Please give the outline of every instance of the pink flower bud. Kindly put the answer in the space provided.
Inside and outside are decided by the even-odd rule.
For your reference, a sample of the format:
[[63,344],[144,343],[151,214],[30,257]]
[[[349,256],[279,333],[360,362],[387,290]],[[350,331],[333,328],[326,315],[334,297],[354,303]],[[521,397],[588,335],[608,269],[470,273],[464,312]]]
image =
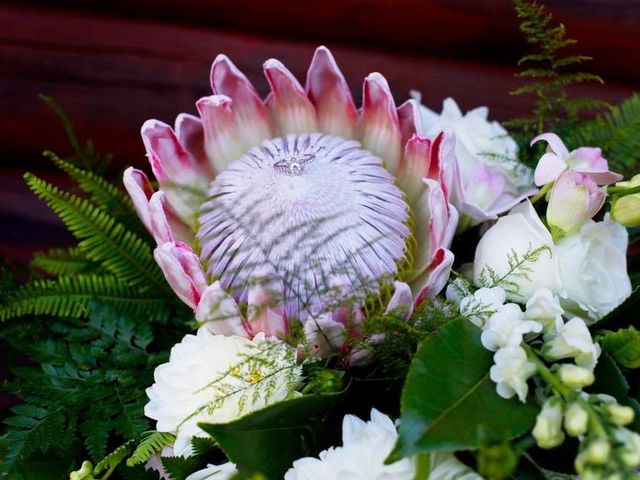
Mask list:
[[599,211],[604,203],[606,195],[605,191],[599,187],[594,180],[587,175],[570,171],[564,171],[556,181],[551,191],[547,212],[547,222],[552,230],[558,230],[566,234],[576,231]]

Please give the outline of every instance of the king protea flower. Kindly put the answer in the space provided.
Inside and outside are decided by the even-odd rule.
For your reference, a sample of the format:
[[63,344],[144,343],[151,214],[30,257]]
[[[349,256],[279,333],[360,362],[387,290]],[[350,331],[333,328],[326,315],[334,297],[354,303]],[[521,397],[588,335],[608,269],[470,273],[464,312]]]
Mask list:
[[[454,256],[448,249],[457,224],[458,214],[448,198],[451,187],[458,179],[452,134],[445,131],[431,140],[418,135],[420,116],[415,99],[396,106],[385,77],[373,72],[364,81],[362,107],[357,110],[346,82],[328,48],[317,48],[309,69],[305,87],[276,59],[265,61],[264,72],[272,91],[263,101],[250,82],[224,54],[217,57],[210,72],[213,94],[197,101],[198,116],[179,114],[174,128],[157,120],[148,120],[142,127],[143,141],[160,190],[154,192],[144,172],[130,167],[124,173],[124,183],[144,224],[158,243],[154,256],[176,294],[216,333],[252,336],[258,333],[286,334],[291,321],[323,317],[323,323],[345,324],[347,316],[362,321],[361,308],[371,296],[382,298],[382,287],[396,285],[388,307],[413,308],[413,304],[438,293],[447,281]],[[336,305],[336,292],[355,301],[355,309]]]

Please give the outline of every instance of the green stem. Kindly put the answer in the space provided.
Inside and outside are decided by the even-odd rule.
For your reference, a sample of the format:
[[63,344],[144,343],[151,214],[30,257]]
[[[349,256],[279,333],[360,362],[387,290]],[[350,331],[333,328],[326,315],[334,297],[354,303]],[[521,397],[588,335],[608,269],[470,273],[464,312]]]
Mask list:
[[547,193],[552,187],[554,183],[550,182],[545,185],[542,188],[535,196],[530,199],[531,203],[534,204],[541,199],[545,197]]
[[575,392],[569,387],[563,384],[556,375],[552,372],[550,370],[538,356],[538,355],[530,346],[524,346],[528,354],[528,358],[533,361],[541,378],[566,400],[568,400],[575,396]]
[[624,187],[611,186],[607,188],[607,193],[610,194],[622,193],[625,195],[633,194],[638,193],[640,192],[640,186],[637,186],[632,188]]
[[107,471],[104,476],[102,476],[100,480],[107,480],[115,470],[116,466],[117,465],[112,465]]
[[598,413],[594,409],[592,405],[587,402],[582,402],[582,406],[587,410],[589,419],[589,431],[596,434],[598,436],[608,436],[606,430],[601,421]]

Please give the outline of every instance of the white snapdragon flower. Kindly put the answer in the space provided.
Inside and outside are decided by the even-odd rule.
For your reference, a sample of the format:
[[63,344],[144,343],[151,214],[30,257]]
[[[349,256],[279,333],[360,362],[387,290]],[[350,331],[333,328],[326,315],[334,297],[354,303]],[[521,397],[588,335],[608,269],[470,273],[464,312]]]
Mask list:
[[603,222],[589,221],[577,232],[560,240],[557,247],[562,282],[567,296],[565,308],[579,314],[585,312],[591,319],[598,320],[622,303],[631,294],[631,283],[627,272],[626,257],[628,234],[625,228],[610,220],[608,213]]
[[528,359],[525,350],[519,346],[510,346],[499,349],[495,354],[494,359],[495,364],[490,368],[490,376],[491,380],[497,383],[497,393],[502,397],[508,399],[517,394],[520,401],[525,402],[528,391],[527,380],[535,373],[536,369],[535,364]]
[[547,449],[555,448],[563,443],[565,436],[562,429],[563,417],[563,406],[562,402],[559,398],[554,397],[545,401],[542,409],[536,419],[536,423],[531,433],[535,439],[537,444],[540,448]]
[[601,351],[600,346],[594,342],[586,324],[584,320],[578,317],[575,317],[563,324],[558,324],[557,332],[554,338],[546,343],[543,348],[543,355],[549,360],[553,361],[568,358],[574,358],[577,365],[591,370],[594,369]]
[[230,480],[235,477],[238,472],[234,463],[228,462],[221,465],[208,465],[205,469],[195,472],[188,476],[185,480]]
[[285,480],[310,480],[314,479],[331,480],[349,479],[354,480],[413,480],[416,473],[415,460],[406,458],[389,465],[383,463],[392,450],[398,437],[396,427],[390,418],[375,409],[371,409],[371,421],[366,422],[352,415],[345,415],[342,427],[343,445],[339,447],[333,447],[320,453],[319,458],[306,457],[295,461],[285,476]]
[[539,322],[548,328],[553,328],[559,320],[560,322],[564,311],[561,306],[559,297],[550,290],[546,288],[538,288],[533,293],[526,303],[525,317]]
[[150,400],[145,407],[145,415],[157,421],[156,430],[163,432],[170,432],[176,435],[174,450],[176,456],[188,456],[192,454],[191,439],[195,436],[208,436],[198,426],[198,422],[222,423],[232,421],[246,414],[295,395],[291,387],[299,382],[302,370],[296,365],[296,350],[277,340],[266,340],[263,333],[250,340],[236,336],[213,335],[206,327],[201,327],[195,335],[186,335],[183,340],[172,348],[169,362],[158,366],[154,373],[155,383],[146,391]]
[[487,288],[482,287],[471,295],[465,297],[460,300],[459,309],[461,314],[465,315],[469,320],[477,326],[482,328],[487,319],[502,307],[506,299],[506,293],[501,287]]
[[509,303],[500,307],[487,321],[481,335],[481,341],[484,347],[491,351],[495,351],[503,347],[513,346],[517,346],[521,344],[525,334],[530,333],[538,333],[542,331],[542,324],[531,320],[524,320],[522,311],[519,305],[513,303]]

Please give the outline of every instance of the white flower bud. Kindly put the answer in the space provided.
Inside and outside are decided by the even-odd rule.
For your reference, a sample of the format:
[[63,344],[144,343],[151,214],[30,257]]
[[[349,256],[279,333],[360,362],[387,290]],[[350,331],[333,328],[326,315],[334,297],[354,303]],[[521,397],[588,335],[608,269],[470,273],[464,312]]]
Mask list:
[[610,417],[610,420],[617,425],[626,425],[633,422],[635,415],[633,409],[627,406],[623,406],[616,403],[614,404],[609,404],[605,405],[605,408]]
[[561,381],[566,385],[572,388],[578,389],[592,384],[595,379],[593,372],[591,370],[571,364],[564,364],[560,366],[558,373]]
[[581,475],[581,480],[604,480],[605,478],[602,472],[599,472],[601,471],[590,468],[586,468]]
[[596,439],[590,443],[586,450],[586,461],[591,464],[600,465],[605,464],[609,458],[611,451],[611,446],[607,439]]
[[536,423],[532,432],[532,434],[540,448],[547,449],[551,449],[556,447],[563,443],[565,437],[562,428],[562,401],[558,398],[551,398],[546,401],[536,419]]
[[640,435],[625,428],[619,428],[615,433],[616,440],[624,446],[618,452],[620,458],[624,464],[631,468],[634,468],[640,466]]
[[564,427],[567,433],[572,436],[575,437],[582,435],[587,432],[588,424],[588,411],[578,403],[572,403],[566,411],[564,418]]

